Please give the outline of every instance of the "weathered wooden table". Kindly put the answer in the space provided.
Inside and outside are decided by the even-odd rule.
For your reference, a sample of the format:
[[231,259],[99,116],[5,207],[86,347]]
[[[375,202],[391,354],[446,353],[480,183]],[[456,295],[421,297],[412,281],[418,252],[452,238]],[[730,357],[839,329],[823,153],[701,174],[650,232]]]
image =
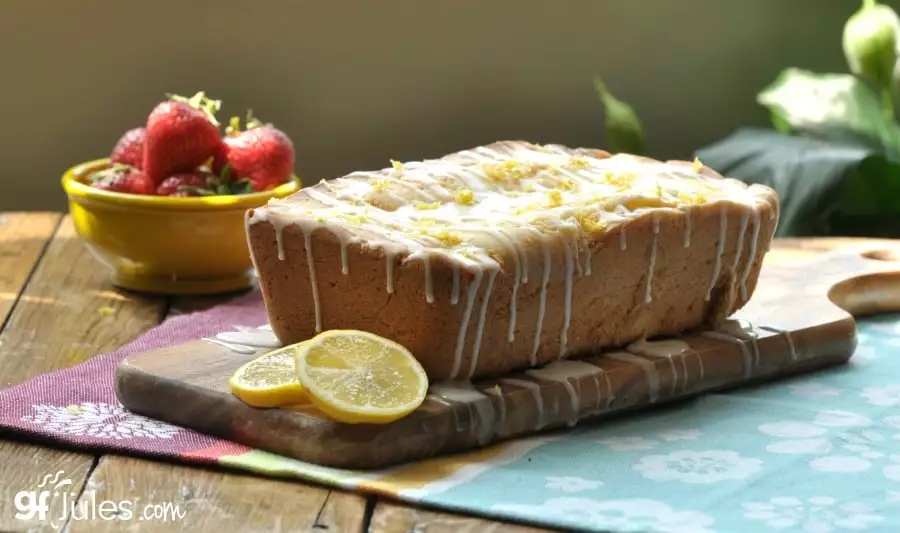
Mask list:
[[[113,455],[98,456],[58,449],[10,435],[0,435],[0,531],[53,531],[51,523],[16,519],[15,493],[35,486],[44,476],[62,470],[74,481],[76,493],[92,487],[98,500],[170,501],[186,514],[179,521],[130,521],[124,527],[131,531],[315,531],[431,532],[485,531],[522,533],[542,530],[510,524],[419,509],[378,498],[347,493],[307,484],[263,478],[221,469],[206,469]],[[79,240],[68,217],[55,213],[0,213],[0,386],[7,387],[46,372],[68,367],[124,344],[170,315],[205,308],[223,300],[211,297],[146,297],[117,291],[108,284],[107,274]],[[780,243],[786,257],[792,259],[824,251],[842,240]],[[113,521],[78,519],[57,527],[69,531],[119,531],[124,525]],[[64,502],[52,501],[51,513],[58,514]],[[103,308],[103,313],[82,312]]]

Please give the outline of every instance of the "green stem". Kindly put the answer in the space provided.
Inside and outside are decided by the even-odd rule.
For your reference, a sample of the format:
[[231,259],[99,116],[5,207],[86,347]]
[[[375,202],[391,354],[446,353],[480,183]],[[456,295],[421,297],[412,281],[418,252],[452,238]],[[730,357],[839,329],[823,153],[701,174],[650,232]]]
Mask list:
[[866,9],[874,7],[876,4],[876,0],[863,0],[863,8],[867,8]]
[[892,119],[894,118],[894,108],[895,110],[893,94],[890,89],[884,88],[886,89],[882,89],[882,103],[885,109],[886,114]]

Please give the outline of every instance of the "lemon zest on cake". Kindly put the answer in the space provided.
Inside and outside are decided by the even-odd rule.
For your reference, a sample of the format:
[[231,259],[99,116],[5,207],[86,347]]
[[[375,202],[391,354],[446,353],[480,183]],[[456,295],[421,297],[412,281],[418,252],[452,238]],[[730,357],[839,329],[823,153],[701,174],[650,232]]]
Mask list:
[[464,205],[472,205],[474,202],[474,195],[471,189],[464,188],[457,191],[454,195],[454,200],[458,203]]

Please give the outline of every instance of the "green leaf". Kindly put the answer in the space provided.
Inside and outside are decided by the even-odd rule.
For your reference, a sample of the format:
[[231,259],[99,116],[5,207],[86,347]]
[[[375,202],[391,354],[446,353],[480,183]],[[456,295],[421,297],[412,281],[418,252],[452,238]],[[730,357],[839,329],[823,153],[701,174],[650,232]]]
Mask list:
[[768,109],[773,117],[773,123],[778,131],[802,133],[816,138],[860,145],[884,152],[889,158],[900,161],[900,128],[883,104],[880,96],[861,80],[849,74],[819,74],[799,69],[792,68],[784,70],[777,79],[757,96],[758,103]]
[[252,184],[249,179],[243,179],[232,183],[231,188],[231,193],[236,195],[245,194],[250,194],[254,192]]
[[771,130],[743,129],[714,144],[698,151],[697,156],[707,165],[728,177],[772,187],[779,195],[781,212],[777,236],[863,235],[900,237],[900,167],[872,149],[853,144],[844,144],[805,137],[785,135]]
[[606,134],[613,152],[621,152],[639,155],[643,155],[645,142],[642,124],[632,107],[616,98],[607,88],[603,81],[599,77],[594,80],[595,87],[604,108]]

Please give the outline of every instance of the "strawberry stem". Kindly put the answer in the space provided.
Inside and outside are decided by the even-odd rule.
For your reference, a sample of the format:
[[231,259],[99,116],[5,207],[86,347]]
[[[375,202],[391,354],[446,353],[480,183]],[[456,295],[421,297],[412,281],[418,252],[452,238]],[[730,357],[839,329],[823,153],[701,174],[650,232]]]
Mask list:
[[226,128],[226,135],[230,137],[236,136],[241,132],[240,123],[240,117],[234,116],[230,118],[228,126]]
[[251,109],[248,109],[246,117],[246,126],[248,130],[262,126],[264,124],[260,120],[255,117]]
[[167,93],[167,97],[171,100],[177,102],[184,103],[196,109],[201,111],[205,114],[212,124],[218,127],[220,124],[216,118],[216,114],[221,108],[221,100],[212,99],[206,96],[205,92],[201,91],[189,98],[183,96]]

